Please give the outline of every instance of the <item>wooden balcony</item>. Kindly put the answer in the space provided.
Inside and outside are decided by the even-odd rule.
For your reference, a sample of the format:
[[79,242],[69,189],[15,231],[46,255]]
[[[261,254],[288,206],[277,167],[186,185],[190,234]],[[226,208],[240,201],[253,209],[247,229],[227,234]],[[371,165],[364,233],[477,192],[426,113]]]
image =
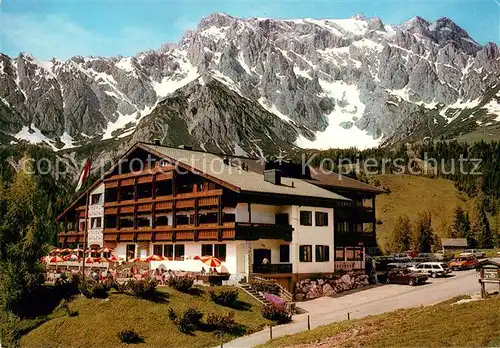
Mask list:
[[376,234],[372,232],[346,232],[342,233],[338,232],[334,234],[334,239],[335,245],[342,246],[355,246],[376,247],[377,245],[376,238]]
[[218,240],[235,240],[235,223],[225,223],[221,226],[214,224],[202,224],[198,226],[190,225],[182,225],[174,228],[170,226],[158,226],[155,228],[148,227],[130,228],[105,228],[103,232],[105,241],[109,242],[134,241],[149,241],[153,242],[166,241],[186,241],[209,240],[217,241]]
[[84,234],[83,232],[69,231],[65,233],[63,232],[58,234],[58,238],[60,243],[83,243],[84,241]]
[[235,228],[236,236],[235,234],[235,239],[240,240],[248,240],[271,239],[278,239],[286,241],[291,241],[293,229],[291,225],[279,225],[273,224],[253,223],[249,223],[237,222]]

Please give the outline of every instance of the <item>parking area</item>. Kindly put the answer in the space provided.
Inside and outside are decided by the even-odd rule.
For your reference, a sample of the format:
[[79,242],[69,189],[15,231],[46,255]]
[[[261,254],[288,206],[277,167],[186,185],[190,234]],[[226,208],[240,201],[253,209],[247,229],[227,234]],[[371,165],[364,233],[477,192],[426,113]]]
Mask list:
[[[296,333],[307,329],[307,318],[309,314],[312,328],[323,325],[347,319],[348,312],[351,318],[360,318],[392,311],[402,308],[408,308],[434,304],[459,295],[479,293],[480,288],[475,270],[454,272],[449,276],[429,279],[426,284],[415,286],[391,284],[383,285],[365,290],[337,297],[323,297],[297,304],[309,313],[295,316],[293,323],[273,328],[273,337]],[[261,331],[225,344],[225,347],[249,347],[266,342],[269,338],[269,332]],[[497,284],[489,284],[488,291],[498,290]]]

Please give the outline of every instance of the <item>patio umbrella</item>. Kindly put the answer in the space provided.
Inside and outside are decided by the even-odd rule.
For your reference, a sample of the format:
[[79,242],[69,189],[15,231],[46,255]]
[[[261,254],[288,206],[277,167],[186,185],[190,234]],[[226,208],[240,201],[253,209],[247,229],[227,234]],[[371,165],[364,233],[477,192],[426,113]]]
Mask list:
[[88,264],[94,263],[94,262],[93,258],[89,257],[88,256],[85,260],[85,263]]
[[52,263],[62,262],[65,260],[62,257],[58,256],[54,256],[50,257],[50,255],[47,260],[47,262]]
[[71,253],[72,251],[72,249],[66,248],[64,249],[63,250],[62,248],[61,253]]
[[124,259],[120,258],[122,257],[118,257],[114,255],[113,255],[107,259],[109,260],[107,261],[112,262],[118,262]]
[[114,249],[112,248],[105,247],[100,249],[97,251],[100,253],[110,253],[114,251]]
[[142,262],[145,260],[139,257],[135,257],[137,258],[134,258],[128,261],[131,262],[135,262],[133,263],[138,262]]
[[70,254],[65,256],[62,258],[66,261],[80,261],[81,259],[82,258],[78,255],[74,254]]
[[82,253],[83,251],[84,250],[80,248],[79,248],[72,249],[72,252],[75,253]]
[[162,261],[165,259],[161,256],[157,255],[153,254],[154,255],[151,255],[145,258],[145,262],[158,261]]
[[49,253],[50,254],[57,254],[61,253],[61,250],[58,248],[53,248],[55,249],[51,249]]
[[201,261],[205,264],[209,266],[211,268],[219,267],[221,266],[221,262],[219,259],[212,256],[208,256],[204,257],[201,257],[200,260]]

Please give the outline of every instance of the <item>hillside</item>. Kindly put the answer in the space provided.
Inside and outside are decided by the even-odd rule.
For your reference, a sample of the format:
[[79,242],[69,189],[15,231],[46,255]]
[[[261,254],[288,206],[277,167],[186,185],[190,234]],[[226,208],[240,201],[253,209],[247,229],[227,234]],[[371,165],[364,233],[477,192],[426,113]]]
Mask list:
[[[80,296],[68,304],[69,310],[78,312],[78,316],[58,315],[27,334],[20,341],[21,347],[63,347],[67,348],[84,347],[124,347],[116,334],[120,331],[130,329],[134,330],[144,338],[144,342],[133,346],[140,347],[207,347],[220,345],[221,339],[210,332],[196,331],[192,334],[182,334],[168,317],[168,310],[171,306],[178,314],[188,308],[194,308],[203,312],[206,317],[210,313],[224,314],[230,311],[235,311],[235,319],[237,323],[242,325],[248,334],[270,323],[260,314],[260,306],[246,294],[240,291],[239,298],[242,304],[241,309],[237,310],[214,304],[205,290],[193,295],[182,293],[170,288],[162,288],[161,291],[168,292],[166,302],[158,303],[140,299],[125,294],[111,293],[108,299],[87,299]],[[225,336],[222,340],[227,341],[231,337]]]
[[500,297],[496,296],[487,300],[456,304],[458,299],[449,300],[433,306],[401,310],[358,320],[348,321],[327,325],[301,333],[276,339],[260,347],[294,347],[298,348],[355,347],[483,347],[488,346],[497,347],[500,343],[500,322],[497,317],[500,312]]
[[387,242],[388,237],[392,231],[396,220],[400,215],[405,214],[414,222],[419,212],[430,211],[432,215],[432,222],[435,233],[439,236],[443,235],[442,227],[444,222],[449,225],[453,222],[453,213],[456,206],[461,205],[466,211],[470,211],[471,205],[470,198],[458,191],[451,180],[439,178],[428,178],[419,176],[403,175],[381,175],[376,177],[380,182],[381,186],[390,189],[390,193],[377,196],[376,211],[377,219],[382,221],[382,224],[377,225],[377,235],[379,244],[383,249]]

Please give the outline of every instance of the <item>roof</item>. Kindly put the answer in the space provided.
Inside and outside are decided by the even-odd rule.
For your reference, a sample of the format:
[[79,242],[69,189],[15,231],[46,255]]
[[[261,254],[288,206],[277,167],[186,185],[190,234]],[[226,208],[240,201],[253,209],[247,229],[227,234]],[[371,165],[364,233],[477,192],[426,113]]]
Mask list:
[[467,239],[465,238],[445,238],[441,239],[441,245],[444,247],[466,247],[468,246]]
[[[281,178],[281,185],[276,185],[270,182],[264,181],[263,175],[251,170],[243,170],[240,166],[224,164],[222,156],[210,153],[156,145],[141,143],[140,147],[157,155],[186,166],[198,172],[203,173],[210,177],[228,184],[238,191],[266,193],[320,198],[324,199],[341,200],[349,201],[349,199],[335,193],[329,191],[310,183],[305,180],[294,178]],[[238,157],[232,157],[234,160]]]
[[493,265],[497,267],[500,267],[500,259],[493,259],[495,260],[490,259],[486,259],[486,260],[479,261],[479,262],[476,267],[477,268],[479,268],[486,265]]
[[351,190],[366,191],[377,194],[386,193],[383,189],[377,187],[363,182],[355,179],[353,179],[341,174],[332,172],[326,173],[319,170],[315,168],[311,168],[311,178],[308,182],[318,185],[333,187],[338,188]]

